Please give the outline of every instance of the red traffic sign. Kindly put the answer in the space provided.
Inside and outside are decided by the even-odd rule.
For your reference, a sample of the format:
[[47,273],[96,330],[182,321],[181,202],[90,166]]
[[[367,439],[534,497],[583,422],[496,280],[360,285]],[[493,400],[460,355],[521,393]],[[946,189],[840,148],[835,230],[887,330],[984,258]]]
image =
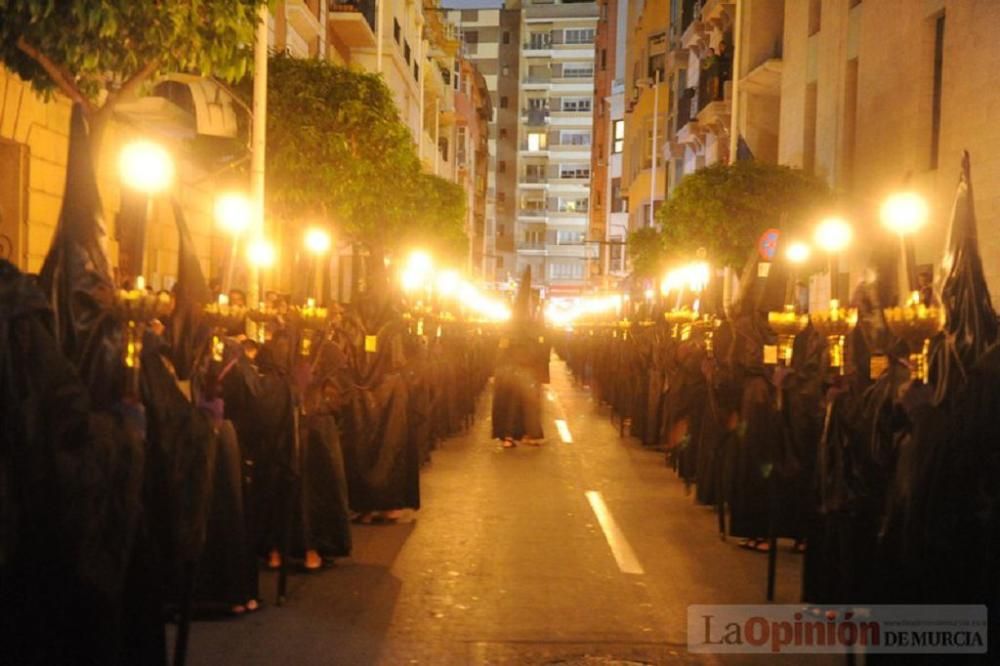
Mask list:
[[780,235],[780,230],[772,228],[765,231],[761,236],[757,245],[758,252],[761,258],[766,261],[773,261],[776,255],[778,242]]

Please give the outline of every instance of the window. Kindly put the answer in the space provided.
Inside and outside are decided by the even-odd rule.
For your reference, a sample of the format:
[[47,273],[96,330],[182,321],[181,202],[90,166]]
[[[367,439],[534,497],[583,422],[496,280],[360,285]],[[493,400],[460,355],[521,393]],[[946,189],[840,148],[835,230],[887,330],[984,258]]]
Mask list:
[[560,245],[575,244],[583,244],[585,235],[583,231],[570,231],[558,230],[556,234],[556,243]]
[[531,110],[543,110],[547,108],[547,100],[544,98],[528,98],[528,108]]
[[567,63],[563,65],[562,76],[565,78],[589,78],[593,77],[593,65],[589,63]]
[[503,76],[509,76],[510,74],[510,68],[507,66],[503,66],[501,72]]
[[546,33],[533,33],[529,35],[529,41],[528,48],[534,50],[547,49],[551,43],[551,37],[549,33],[545,32]]
[[625,120],[615,120],[613,130],[614,134],[613,153],[618,154],[623,152],[625,137]]
[[544,244],[544,232],[535,230],[536,231],[525,231],[524,236],[525,244],[528,246],[539,246]]
[[821,28],[821,0],[809,0],[809,9],[808,22],[809,20],[808,33],[810,36],[819,32]]
[[584,267],[582,263],[577,262],[575,263],[550,263],[549,268],[550,278],[559,279],[583,279]]
[[601,70],[606,72],[607,66],[607,50],[603,48],[601,50]]
[[498,192],[496,195],[496,200],[495,198],[496,203],[505,203],[506,199],[506,193],[504,192]]
[[560,197],[558,200],[558,208],[559,212],[576,213],[583,213],[589,211],[589,199],[585,197],[581,198],[566,198]]
[[525,168],[525,181],[529,183],[534,183],[543,182],[545,178],[545,166],[540,164],[528,164]]
[[595,33],[594,29],[589,28],[587,29],[566,29],[564,35],[564,43],[569,44],[589,44],[594,42]]
[[624,200],[622,196],[621,177],[611,179],[611,213],[617,213],[626,212],[624,205]]
[[393,33],[394,39],[398,45],[401,39],[401,27],[397,19],[393,18]]
[[529,151],[537,151],[544,150],[547,145],[547,135],[543,132],[530,132],[527,137],[527,146]]
[[501,96],[500,101],[500,105],[499,105],[501,109],[507,109],[508,107],[508,97],[504,96]]
[[409,44],[407,40],[404,40],[404,57],[408,65],[411,61],[411,49]]
[[502,42],[505,46],[506,45],[510,44],[510,32],[508,31],[504,31],[502,35]]
[[591,146],[591,132],[588,130],[562,130],[560,133],[560,144],[564,145],[587,146]]
[[463,126],[457,127],[456,146],[456,161],[460,166],[464,166],[466,163],[468,132],[467,127]]
[[415,62],[414,61],[413,69],[413,73],[415,81],[419,82],[420,80],[420,69],[419,65]]
[[[495,257],[496,261],[496,268],[500,269],[504,268],[504,259],[502,255],[498,255]],[[503,234],[499,234],[497,235],[501,235]]]
[[449,142],[447,137],[439,137],[439,151],[443,160],[446,161],[448,160],[449,150]]
[[585,179],[590,177],[590,167],[587,165],[560,165],[560,178],[568,178]]
[[625,271],[624,260],[624,254],[623,250],[625,244],[624,239],[620,236],[612,236],[610,240],[610,251],[609,255],[610,263],[610,271],[621,272]]
[[501,173],[501,174],[506,172],[506,162],[502,160],[501,160],[497,162],[497,173]]
[[506,139],[508,135],[508,130],[505,128],[501,128],[499,131],[499,138],[502,139]]
[[475,30],[468,30],[463,32],[464,52],[469,55],[474,55],[478,53],[479,33]]
[[497,225],[497,236],[500,237],[504,237],[505,235],[505,225],[501,223]]
[[592,100],[589,98],[562,98],[561,103],[561,110],[565,112],[587,112],[591,111],[591,104]]
[[479,18],[479,11],[474,9],[472,10],[461,10],[461,20],[463,23],[478,22]]
[[544,211],[546,208],[546,202],[544,199],[532,198],[525,198],[522,202],[522,210],[527,211]]
[[930,169],[937,169],[939,161],[942,90],[945,18],[943,14],[934,19],[933,87],[932,93],[930,159]]

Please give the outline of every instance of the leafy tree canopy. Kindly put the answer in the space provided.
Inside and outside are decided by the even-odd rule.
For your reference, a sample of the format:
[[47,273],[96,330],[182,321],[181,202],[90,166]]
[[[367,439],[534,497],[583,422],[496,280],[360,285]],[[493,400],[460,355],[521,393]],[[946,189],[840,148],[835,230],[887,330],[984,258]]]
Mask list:
[[661,275],[667,258],[666,251],[663,242],[663,237],[659,230],[653,227],[644,227],[630,234],[628,238],[628,255],[631,261],[633,273],[637,276],[643,278],[653,278]]
[[[316,60],[296,59],[282,54],[270,58],[268,84],[267,186],[268,206],[270,213],[289,220],[315,216],[335,220],[338,234],[376,250],[390,250],[405,243],[438,244],[445,250],[464,242],[463,222],[465,214],[464,190],[454,183],[423,173],[409,129],[401,122],[390,91],[380,76]],[[251,98],[252,82],[247,79],[237,90],[247,101]]]
[[[657,215],[662,251],[668,257],[678,256],[691,257],[698,248],[706,248],[710,260],[717,264],[740,266],[763,232],[772,227],[793,232],[798,226],[814,221],[832,202],[832,194],[824,182],[800,169],[752,161],[741,161],[731,165],[714,165],[700,170],[683,179]],[[647,241],[645,248],[653,250]]]
[[143,84],[161,73],[185,72],[236,80],[243,77],[251,64],[257,8],[266,0],[3,0],[0,4],[0,61],[43,94],[58,90],[82,106],[92,122],[103,126],[116,103],[137,96]]

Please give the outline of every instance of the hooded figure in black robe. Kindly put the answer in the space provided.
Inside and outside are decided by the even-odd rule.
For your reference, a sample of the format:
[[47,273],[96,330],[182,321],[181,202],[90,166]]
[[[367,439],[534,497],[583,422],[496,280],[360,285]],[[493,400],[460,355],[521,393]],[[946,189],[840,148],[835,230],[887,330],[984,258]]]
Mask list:
[[120,402],[124,376],[120,325],[113,318],[114,291],[103,246],[105,236],[84,119],[79,107],[73,109],[65,196],[57,230],[38,286],[7,262],[0,262],[0,431],[0,601],[5,633],[4,658],[16,664],[104,664],[133,663],[124,641],[143,630],[123,606],[139,515],[144,458],[141,442],[144,420],[141,409]]
[[405,323],[393,303],[392,289],[384,275],[375,275],[368,294],[352,303],[334,334],[345,354],[351,388],[341,417],[344,462],[347,472],[350,507],[365,519],[385,516],[383,512],[420,508],[419,468],[421,463],[420,452],[412,446],[408,430],[409,396],[403,370],[406,364],[404,349]]
[[[979,252],[968,156],[964,155],[945,255],[942,300],[946,316],[945,330],[931,359],[932,400],[929,396],[908,396],[902,401],[913,427],[901,441],[881,540],[883,603],[946,604],[985,604],[990,612],[990,655],[950,661],[954,663],[995,663],[997,658],[998,623],[993,615],[1000,606],[1000,474],[1000,450],[995,444],[996,415],[1000,407],[1000,350],[997,345],[997,321],[983,272]],[[892,658],[880,656],[879,663],[893,663]]]
[[548,359],[546,355],[548,347],[544,343],[544,330],[535,320],[532,307],[531,270],[529,265],[523,274],[512,317],[507,333],[501,338],[495,377],[492,416],[492,433],[494,438],[507,441],[530,440],[540,440],[544,437],[541,420],[541,384],[548,381]]

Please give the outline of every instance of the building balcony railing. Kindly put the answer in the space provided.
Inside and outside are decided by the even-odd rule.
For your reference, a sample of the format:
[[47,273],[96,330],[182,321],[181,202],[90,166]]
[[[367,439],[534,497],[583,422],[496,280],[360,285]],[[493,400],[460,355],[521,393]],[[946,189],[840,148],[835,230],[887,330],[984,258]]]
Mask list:
[[339,40],[349,47],[354,48],[372,47],[376,45],[376,0],[331,0],[328,5],[329,9],[328,20],[331,28]]
[[521,217],[544,218],[547,214],[547,210],[543,208],[539,209],[533,208],[520,208],[517,214]]
[[320,35],[323,29],[319,16],[320,3],[310,3],[305,0],[286,0],[286,17],[293,27],[305,40],[310,40]]
[[524,109],[522,113],[522,118],[526,126],[543,126],[547,124],[549,120],[549,113],[548,109]]

